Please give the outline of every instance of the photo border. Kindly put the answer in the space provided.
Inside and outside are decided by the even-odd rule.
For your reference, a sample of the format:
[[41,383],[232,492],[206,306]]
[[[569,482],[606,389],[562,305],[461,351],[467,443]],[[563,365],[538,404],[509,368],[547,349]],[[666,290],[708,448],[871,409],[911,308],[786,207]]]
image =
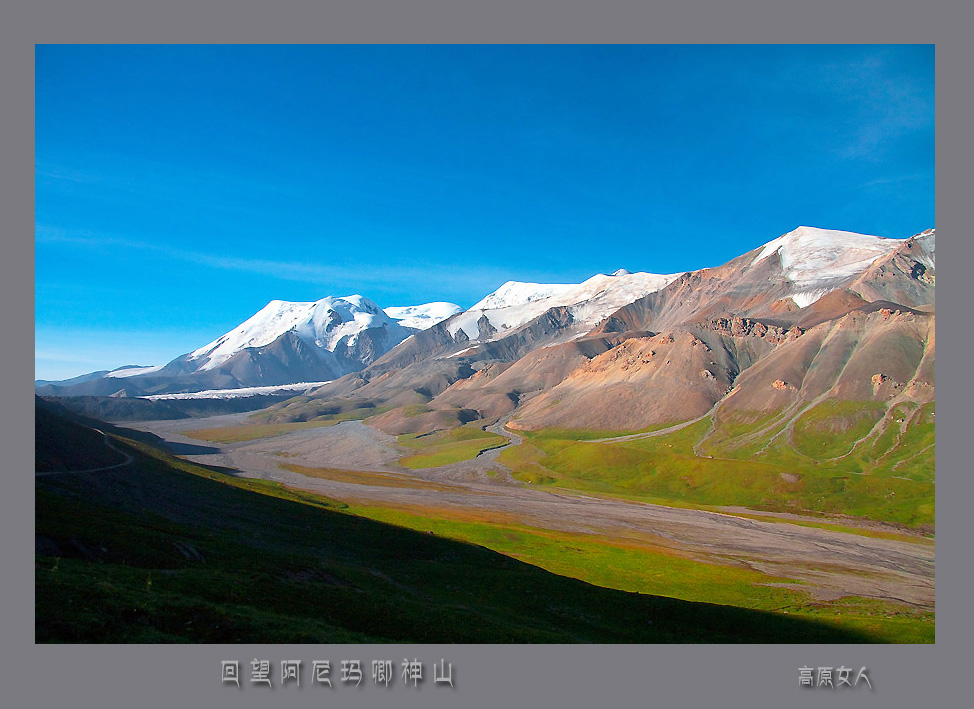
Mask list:
[[[9,706],[223,707],[292,706],[494,707],[498,706],[793,707],[879,707],[952,706],[964,694],[969,661],[970,517],[964,502],[973,499],[971,474],[964,464],[963,400],[970,400],[970,377],[959,356],[973,335],[960,310],[972,302],[969,282],[958,273],[970,260],[971,241],[956,221],[956,206],[970,199],[970,187],[960,174],[970,162],[970,92],[963,76],[973,64],[965,33],[974,23],[960,2],[822,2],[789,8],[773,2],[691,2],[662,9],[634,2],[509,2],[463,5],[447,2],[272,3],[177,0],[138,7],[119,2],[36,2],[6,9],[0,50],[4,108],[2,196],[6,216],[2,285],[8,366],[4,367],[2,423],[7,489],[0,495],[3,557],[4,703]],[[614,645],[189,645],[34,645],[33,551],[28,543],[33,514],[25,468],[32,466],[30,408],[33,361],[26,344],[32,324],[33,208],[33,55],[34,43],[183,43],[187,42],[332,43],[672,43],[806,42],[935,43],[937,68],[937,227],[946,225],[941,262],[946,276],[946,352],[941,354],[938,438],[939,490],[937,496],[937,636],[935,645],[756,645],[752,646]],[[398,682],[387,690],[364,682],[358,691],[339,686],[325,698],[305,681],[313,659],[331,659],[333,670],[340,659],[391,659],[395,668],[404,657],[421,659],[428,668],[442,657],[454,665],[455,690],[434,686],[430,679],[415,690]],[[243,679],[254,657],[271,660],[300,659],[305,673],[301,687],[233,689],[216,678],[222,660],[240,660]],[[874,690],[801,690],[798,685],[799,666],[867,666]]]

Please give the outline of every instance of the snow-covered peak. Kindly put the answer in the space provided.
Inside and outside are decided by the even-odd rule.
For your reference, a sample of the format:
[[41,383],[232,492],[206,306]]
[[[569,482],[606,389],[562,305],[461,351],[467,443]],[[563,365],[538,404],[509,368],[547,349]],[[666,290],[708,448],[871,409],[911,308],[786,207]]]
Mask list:
[[620,276],[631,275],[631,272],[623,268],[621,268],[609,275],[614,276]]
[[808,287],[823,281],[846,278],[862,271],[876,259],[893,251],[904,243],[905,239],[892,239],[843,231],[827,230],[813,227],[802,226],[766,244],[753,261],[752,265],[777,252],[785,276],[799,287]]
[[266,346],[292,329],[306,343],[333,352],[341,340],[352,345],[361,332],[367,329],[384,327],[400,331],[402,340],[409,334],[371,300],[359,295],[328,297],[312,302],[294,302],[274,300],[236,328],[189,355],[190,360],[200,360],[199,370],[208,370],[218,367],[244,348]]
[[385,313],[404,327],[421,330],[427,329],[462,310],[460,306],[447,302],[434,302],[421,305],[388,307],[384,309]]
[[799,307],[806,307],[839,285],[844,280],[864,271],[875,260],[892,252],[901,246],[907,239],[894,239],[843,231],[829,230],[805,226],[800,227],[766,244],[752,261],[752,267],[777,252],[783,273],[792,285],[792,298]]
[[929,229],[913,237],[914,242],[919,248],[918,253],[915,254],[916,258],[922,263],[929,268],[935,268],[935,239],[936,229]]
[[470,310],[489,310],[517,306],[549,298],[556,295],[565,293],[578,286],[574,284],[545,284],[509,281],[470,308]]
[[152,373],[162,369],[163,365],[149,366],[127,365],[108,372],[103,376],[113,378],[123,378]]
[[463,313],[452,318],[447,326],[450,334],[456,336],[460,328],[472,340],[480,338],[479,320],[484,316],[497,333],[487,340],[503,336],[504,332],[518,328],[554,307],[569,307],[573,318],[583,330],[594,325],[619,308],[664,287],[680,274],[664,275],[644,273],[617,273],[613,275],[598,274],[579,284],[547,284],[508,282]]

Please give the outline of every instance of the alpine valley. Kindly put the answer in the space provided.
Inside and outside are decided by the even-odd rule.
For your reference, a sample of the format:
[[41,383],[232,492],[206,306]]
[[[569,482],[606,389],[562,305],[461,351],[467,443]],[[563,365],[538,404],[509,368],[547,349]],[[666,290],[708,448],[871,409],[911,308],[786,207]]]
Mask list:
[[[304,599],[308,582],[332,595],[403,596],[402,609],[421,598],[452,613],[454,633],[426,628],[419,611],[382,611],[403,629],[384,635],[363,616],[328,620],[342,629],[293,635],[304,639],[474,641],[929,642],[933,641],[935,490],[935,230],[895,239],[802,226],[717,267],[665,275],[620,270],[573,284],[506,283],[466,310],[445,302],[384,309],[360,294],[305,303],[274,301],[229,332],[165,365],[103,371],[61,382],[34,382],[45,430],[71,425],[70,439],[98,449],[100,458],[74,465],[104,470],[106,454],[92,419],[133,422],[135,432],[105,424],[99,430],[134,457],[156,456],[152,465],[196,466],[194,474],[229,485],[268,485],[297,506],[318,495],[389,530],[361,529],[369,545],[384,534],[396,549],[406,528],[488,548],[498,556],[471,561],[466,545],[437,547],[424,571],[391,557],[379,564],[358,546],[329,567],[302,546],[286,571],[267,572]],[[201,490],[174,492],[157,482],[135,502],[177,524],[195,524],[182,507],[212,504],[221,529],[244,525],[232,544],[263,538],[229,493],[204,504]],[[174,547],[189,566],[224,543],[182,532]],[[291,639],[289,634],[197,635],[175,636],[208,642]],[[63,552],[75,532],[52,518],[43,539]],[[512,582],[511,558],[551,575]],[[45,461],[72,459],[45,442]],[[283,531],[274,527],[267,544],[285,544]],[[102,486],[97,493],[108,500],[121,493]],[[761,615],[730,618],[722,609]],[[408,544],[433,545],[421,535]],[[318,528],[302,516],[301,529]]]

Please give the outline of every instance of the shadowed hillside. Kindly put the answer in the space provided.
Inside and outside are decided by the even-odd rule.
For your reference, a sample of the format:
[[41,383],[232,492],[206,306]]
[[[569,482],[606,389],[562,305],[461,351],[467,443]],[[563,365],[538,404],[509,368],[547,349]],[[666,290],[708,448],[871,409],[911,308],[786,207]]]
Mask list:
[[131,465],[102,473],[38,478],[36,494],[36,641],[41,642],[864,642],[867,637],[818,622],[771,613],[611,590],[553,574],[480,547],[349,515],[340,503],[286,489],[277,484],[246,480],[174,459],[139,442],[118,440],[117,445],[135,458]]

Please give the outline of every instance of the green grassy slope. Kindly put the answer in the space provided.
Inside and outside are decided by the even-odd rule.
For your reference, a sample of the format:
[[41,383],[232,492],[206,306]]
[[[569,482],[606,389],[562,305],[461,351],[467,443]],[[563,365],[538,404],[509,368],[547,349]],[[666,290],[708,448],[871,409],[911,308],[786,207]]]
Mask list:
[[805,618],[609,589],[549,572],[479,546],[352,515],[341,504],[265,482],[251,481],[174,459],[134,440],[116,443],[135,457],[133,464],[107,473],[38,478],[36,492],[35,630],[37,642],[866,642],[869,634]]
[[423,435],[406,434],[398,437],[397,441],[399,445],[416,451],[415,454],[403,457],[399,463],[405,467],[413,469],[417,468],[434,467],[472,459],[484,451],[503,446],[508,443],[508,439],[503,436],[485,431],[473,425],[453,428]]
[[104,442],[104,436],[91,428],[66,418],[69,412],[56,405],[35,396],[35,472],[80,470],[91,469],[117,464],[125,460],[121,454],[107,447]]
[[802,414],[789,426],[786,418],[708,418],[669,434],[633,440],[591,442],[593,432],[556,429],[522,432],[524,444],[501,451],[498,460],[512,469],[516,478],[535,484],[547,484],[671,505],[712,506],[738,505],[767,510],[849,515],[929,530],[934,526],[935,468],[934,404],[897,404],[888,411],[881,405],[865,406],[848,402],[825,401]]

